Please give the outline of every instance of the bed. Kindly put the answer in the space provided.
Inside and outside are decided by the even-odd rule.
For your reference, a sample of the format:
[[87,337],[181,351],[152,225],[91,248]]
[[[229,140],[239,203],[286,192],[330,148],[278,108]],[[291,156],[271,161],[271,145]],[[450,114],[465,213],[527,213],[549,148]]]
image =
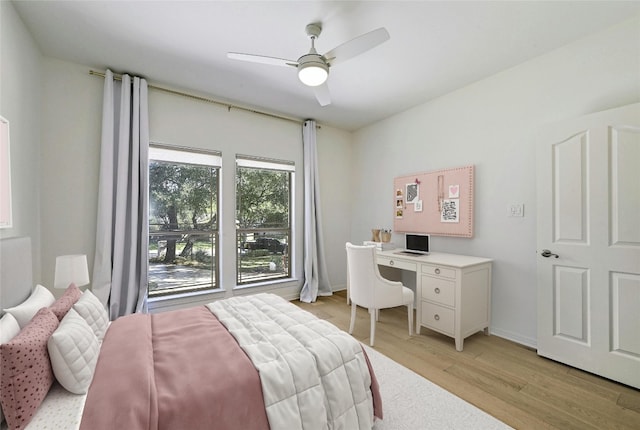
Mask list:
[[[42,320],[51,322],[48,344],[51,365],[57,370],[50,389],[24,426],[9,408],[13,428],[39,429],[48,428],[92,430],[120,428],[135,429],[337,429],[371,429],[375,419],[382,418],[380,398],[375,375],[361,345],[348,334],[277,296],[270,294],[259,294],[222,300],[203,306],[157,314],[137,314],[120,318],[112,323],[100,321],[83,307],[93,300],[90,293],[80,293],[71,287],[49,307],[39,311],[27,324],[35,325]],[[31,251],[28,237],[0,240],[0,310],[22,303],[34,294],[31,276]],[[59,350],[69,343],[69,332],[74,336],[73,346],[76,356],[66,358],[65,374],[59,371]],[[68,310],[60,311],[59,301],[70,303],[70,296],[74,300]],[[50,314],[57,307],[58,323]],[[2,345],[3,360],[7,346]],[[3,391],[7,387],[3,376]]]

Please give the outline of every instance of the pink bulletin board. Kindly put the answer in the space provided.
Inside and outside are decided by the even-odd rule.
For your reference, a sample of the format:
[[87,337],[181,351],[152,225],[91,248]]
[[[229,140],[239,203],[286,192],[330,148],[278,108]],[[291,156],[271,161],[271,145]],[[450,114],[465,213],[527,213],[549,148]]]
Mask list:
[[404,232],[421,233],[442,236],[473,237],[473,206],[474,184],[474,165],[401,176],[394,179],[394,232]]

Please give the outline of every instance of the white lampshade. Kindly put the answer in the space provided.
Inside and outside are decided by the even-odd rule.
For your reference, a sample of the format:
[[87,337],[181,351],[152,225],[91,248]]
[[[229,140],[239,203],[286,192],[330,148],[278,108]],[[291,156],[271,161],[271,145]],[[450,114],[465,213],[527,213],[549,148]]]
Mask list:
[[314,66],[308,66],[304,68],[301,68],[298,75],[301,82],[308,86],[318,86],[324,83],[327,79],[328,75],[327,71],[323,68]]
[[310,54],[303,56],[299,59],[298,72],[298,76],[301,82],[308,86],[313,86],[311,87],[322,85],[327,80],[329,71],[328,67],[324,62],[320,60],[318,55]]
[[72,282],[78,287],[86,285],[90,282],[86,255],[65,255],[56,257],[55,277],[54,282],[54,288],[67,288]]

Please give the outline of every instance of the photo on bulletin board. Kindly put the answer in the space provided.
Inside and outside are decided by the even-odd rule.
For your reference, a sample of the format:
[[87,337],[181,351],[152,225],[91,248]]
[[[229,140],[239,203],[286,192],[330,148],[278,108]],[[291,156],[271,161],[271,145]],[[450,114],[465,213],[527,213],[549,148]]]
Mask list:
[[419,185],[416,183],[408,183],[410,184],[406,184],[406,203],[409,204],[414,204],[419,198]]
[[459,216],[459,199],[446,199],[442,201],[441,222],[446,223],[458,223],[460,219]]

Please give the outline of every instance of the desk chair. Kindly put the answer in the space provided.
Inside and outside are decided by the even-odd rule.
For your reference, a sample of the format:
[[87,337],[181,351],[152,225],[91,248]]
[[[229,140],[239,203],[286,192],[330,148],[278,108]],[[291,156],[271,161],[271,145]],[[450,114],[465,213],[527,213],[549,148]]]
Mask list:
[[407,306],[408,312],[409,335],[412,336],[414,292],[399,282],[389,281],[381,276],[376,261],[376,252],[374,246],[358,246],[347,242],[346,246],[348,266],[349,293],[352,307],[349,334],[353,332],[356,316],[356,309],[358,305],[367,308],[370,314],[371,327],[370,336],[370,345],[374,347],[375,325],[378,318],[380,309],[390,308],[400,306]]

